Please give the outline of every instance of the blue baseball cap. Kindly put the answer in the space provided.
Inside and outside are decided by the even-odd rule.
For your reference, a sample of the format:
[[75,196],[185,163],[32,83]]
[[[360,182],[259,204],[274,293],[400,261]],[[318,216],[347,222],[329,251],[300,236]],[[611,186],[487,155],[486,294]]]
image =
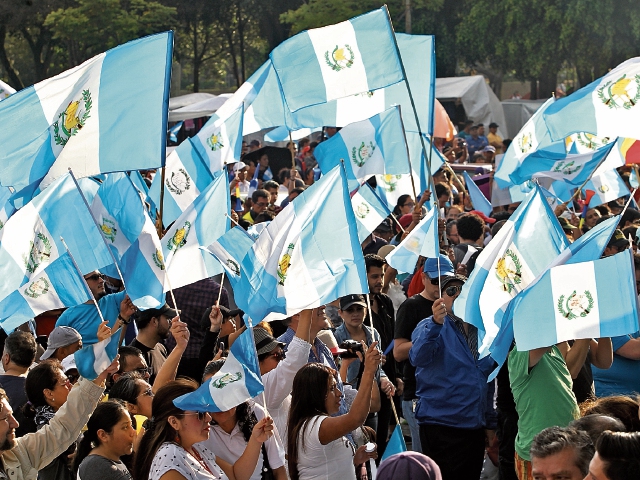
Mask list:
[[[424,265],[424,271],[430,279],[436,278],[440,275],[441,276],[454,276],[455,272],[453,264],[447,256],[440,254],[438,258],[427,258]],[[438,271],[438,264],[440,265]]]

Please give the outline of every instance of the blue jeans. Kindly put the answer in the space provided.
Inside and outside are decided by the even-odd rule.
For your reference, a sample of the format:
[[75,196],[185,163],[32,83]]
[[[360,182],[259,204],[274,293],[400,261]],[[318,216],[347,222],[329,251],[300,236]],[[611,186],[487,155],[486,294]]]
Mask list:
[[402,407],[403,415],[409,426],[412,439],[412,451],[420,452],[421,454],[422,451],[420,439],[420,431],[419,426],[415,418],[415,415],[413,409],[413,401],[408,401],[402,400]]

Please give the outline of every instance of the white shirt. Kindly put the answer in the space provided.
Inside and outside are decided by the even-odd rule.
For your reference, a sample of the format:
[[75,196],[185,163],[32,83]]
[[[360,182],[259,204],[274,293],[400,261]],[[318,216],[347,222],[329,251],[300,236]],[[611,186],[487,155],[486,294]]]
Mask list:
[[[209,439],[198,444],[208,449],[221,459],[226,461],[231,464],[235,463],[245,451],[247,444],[242,433],[237,424],[229,435],[218,425],[212,425],[211,428]],[[283,466],[285,462],[284,449],[281,440],[277,432],[264,443],[271,469],[274,470]],[[263,461],[262,448],[256,466],[250,480],[260,480]],[[261,406],[253,404],[253,410],[259,422],[265,416],[264,410]]]
[[[290,397],[294,378],[296,374],[302,367],[308,363],[311,346],[309,343],[295,336],[287,348],[286,354],[286,358],[280,362],[273,370],[262,375],[262,379],[264,386],[264,395],[267,403],[266,408],[273,420],[277,430],[280,434],[280,438],[284,440],[286,446],[287,430],[287,425],[290,403]],[[260,395],[253,399],[260,405],[263,406],[263,397]]]
[[212,473],[206,470],[200,462],[192,456],[183,448],[176,444],[167,442],[162,444],[154,456],[151,466],[149,476],[149,480],[158,480],[167,472],[171,470],[175,470],[189,480],[204,480],[219,479],[228,480],[227,476],[215,462],[215,455],[208,449],[200,444],[193,446],[194,450],[200,455],[207,466]]
[[[351,480],[356,480],[355,469],[353,462],[355,451],[354,445],[344,436],[325,445],[320,444],[319,433],[320,426],[327,416],[322,415],[313,417],[305,424],[302,434],[298,440],[298,461],[297,468],[300,480],[330,479]],[[301,443],[304,437],[304,449]]]

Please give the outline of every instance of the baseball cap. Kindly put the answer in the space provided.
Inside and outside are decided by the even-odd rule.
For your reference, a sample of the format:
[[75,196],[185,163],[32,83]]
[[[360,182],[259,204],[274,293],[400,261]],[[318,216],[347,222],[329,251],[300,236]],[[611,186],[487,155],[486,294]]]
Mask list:
[[321,340],[329,349],[334,356],[341,353],[345,353],[347,350],[339,348],[337,341],[331,330],[322,330],[317,334],[317,338]]
[[63,372],[68,372],[68,371],[73,369],[77,369],[77,367],[74,354],[71,354],[64,358],[61,363]]
[[236,162],[233,166],[233,171],[236,172],[237,172],[243,169],[243,168],[247,168],[247,165],[242,161],[238,161],[240,162]]
[[406,228],[409,226],[413,219],[412,214],[405,214],[398,219],[398,223],[404,228]]
[[573,229],[577,228],[577,227],[571,224],[567,218],[562,217],[558,217],[558,220],[562,229],[565,231],[570,230],[568,231],[573,231]]
[[467,281],[467,277],[458,274],[454,274],[456,275],[443,277],[441,281],[441,289],[444,290],[447,285],[454,281],[459,281],[463,282],[463,283]]
[[379,249],[378,252],[378,256],[383,257],[381,258],[386,259],[387,255],[392,252],[395,248],[395,246],[393,245],[385,245]]
[[497,128],[500,126],[497,123],[493,122],[492,122],[489,124],[489,128]]
[[619,229],[615,229],[613,234],[607,245],[609,247],[623,247],[625,248],[629,246],[629,240],[624,236],[623,232]]
[[496,151],[495,147],[491,146],[493,145],[489,145],[485,147],[484,146],[483,152],[491,152],[495,153]]
[[409,451],[404,452],[392,455],[380,463],[377,473],[378,480],[404,479],[411,480],[442,480],[441,472],[439,467],[432,459],[421,453]]
[[477,210],[473,210],[469,212],[469,213],[478,215],[485,223],[492,224],[496,222],[497,220],[493,218],[487,216],[482,212]]
[[255,327],[253,331],[257,354],[260,355],[270,352],[278,346],[283,347],[287,344],[278,341],[265,330],[259,327]]
[[48,338],[48,346],[46,350],[40,358],[43,360],[50,358],[57,348],[65,347],[82,340],[82,338],[78,331],[71,327],[65,326],[59,326],[52,330]]
[[135,319],[136,323],[140,321],[147,321],[154,317],[158,318],[160,315],[164,315],[171,319],[179,315],[180,311],[173,309],[166,303],[163,306],[157,309],[148,309],[143,311],[139,311],[136,315]]
[[348,296],[341,297],[340,302],[340,310],[344,310],[348,309],[351,305],[360,305],[366,308],[367,304],[366,304],[364,296],[359,294],[346,295]]
[[[441,277],[442,276],[451,276],[455,275],[454,267],[451,261],[447,256],[440,254],[438,258],[427,258],[425,262],[423,271],[427,274],[427,276],[431,279],[437,278],[439,273]],[[438,264],[440,265],[438,270]]]
[[391,219],[387,218],[385,218],[375,229],[374,231],[387,232],[391,232],[393,231],[392,226]]
[[[219,308],[223,316],[223,320],[227,318],[234,317],[238,315],[243,316],[244,312],[239,309],[230,310],[230,309],[223,305],[219,305]],[[210,307],[205,310],[200,322],[201,326],[204,330],[208,330],[211,325],[209,316],[213,307]]]

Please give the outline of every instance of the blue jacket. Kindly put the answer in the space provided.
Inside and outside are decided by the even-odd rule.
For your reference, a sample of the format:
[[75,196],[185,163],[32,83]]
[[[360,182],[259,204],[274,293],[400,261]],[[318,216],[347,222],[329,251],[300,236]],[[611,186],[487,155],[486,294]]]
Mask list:
[[412,365],[416,366],[416,393],[418,400],[415,416],[419,424],[428,424],[467,429],[484,428],[487,424],[487,410],[493,406],[487,400],[488,389],[487,380],[494,366],[494,361],[489,357],[477,360],[473,357],[466,340],[448,315],[443,325],[433,322],[433,317],[422,320],[416,327],[412,335],[412,345],[409,356]]

